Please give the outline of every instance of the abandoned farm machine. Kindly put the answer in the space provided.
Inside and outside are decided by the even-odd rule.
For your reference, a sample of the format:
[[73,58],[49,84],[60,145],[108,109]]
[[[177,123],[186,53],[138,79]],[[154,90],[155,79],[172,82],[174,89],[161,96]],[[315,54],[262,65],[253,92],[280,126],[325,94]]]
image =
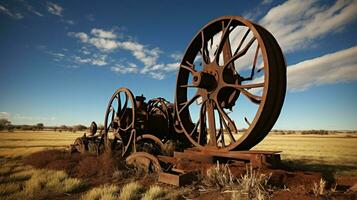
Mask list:
[[[110,99],[105,114],[103,130],[97,132],[97,125],[93,122],[90,127],[90,131],[82,137],[76,139],[71,148],[72,152],[99,154],[116,151],[129,163],[141,162],[146,164],[147,169],[159,172],[159,180],[171,184],[182,185],[185,181],[184,175],[196,170],[191,167],[193,163],[200,165],[211,164],[217,161],[233,163],[250,163],[257,167],[268,166],[280,160],[280,152],[249,150],[262,141],[272,128],[280,114],[286,91],[286,65],[282,51],[274,37],[264,27],[238,16],[223,16],[208,23],[193,38],[184,54],[178,70],[174,103],[169,102],[163,98],[157,98],[146,101],[145,96],[135,96],[128,88],[119,88]],[[165,151],[170,145],[175,147],[172,153]]]

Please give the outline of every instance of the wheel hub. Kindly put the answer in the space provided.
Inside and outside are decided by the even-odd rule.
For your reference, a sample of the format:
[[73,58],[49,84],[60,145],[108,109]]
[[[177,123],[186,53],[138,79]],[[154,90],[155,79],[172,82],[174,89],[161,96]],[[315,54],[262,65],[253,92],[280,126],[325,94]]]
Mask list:
[[195,87],[206,89],[209,92],[213,91],[217,86],[217,81],[215,77],[215,76],[210,73],[203,71],[202,72],[198,72],[194,74],[192,82]]

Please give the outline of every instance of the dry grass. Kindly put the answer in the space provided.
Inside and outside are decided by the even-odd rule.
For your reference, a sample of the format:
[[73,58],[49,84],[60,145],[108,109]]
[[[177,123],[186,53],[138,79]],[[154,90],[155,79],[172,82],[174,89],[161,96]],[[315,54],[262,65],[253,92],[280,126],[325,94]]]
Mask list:
[[15,193],[19,191],[21,187],[21,185],[16,183],[3,183],[5,184],[0,184],[0,197],[2,196],[9,195]]
[[0,156],[9,157],[27,156],[28,155],[35,152],[50,148],[66,148],[69,144],[73,143],[74,139],[78,137],[83,135],[83,133],[60,132],[46,131],[39,132],[25,131],[21,131],[19,132],[0,132]]
[[115,185],[102,185],[102,186],[91,189],[90,191],[84,194],[81,198],[83,200],[113,200],[118,198],[118,196],[120,189]]
[[119,198],[121,200],[136,200],[140,199],[141,196],[144,190],[143,186],[139,184],[136,182],[126,184],[122,189]]
[[257,171],[253,170],[252,166],[248,166],[246,170],[246,173],[238,179],[238,187],[240,195],[241,196],[245,196],[249,199],[254,199],[261,200],[269,198],[269,194],[267,190],[270,186],[269,187],[268,182],[271,176],[271,174],[262,174]]
[[326,181],[321,178],[319,182],[320,183],[316,183],[316,181],[313,186],[313,189],[312,189],[315,196],[319,196],[327,194],[326,193]]
[[6,165],[2,165],[0,168],[0,171],[7,172],[0,175],[0,199],[39,199],[43,195],[50,193],[55,194],[76,192],[75,191],[83,187],[84,185],[79,179],[71,178],[63,171],[43,170],[34,169],[29,166],[18,166],[18,161],[10,159],[6,161]]
[[26,194],[31,196],[40,191],[52,191],[60,193],[69,193],[74,192],[74,191],[79,189],[84,186],[79,179],[71,178],[70,179],[66,173],[62,171],[44,170],[35,170],[30,179],[25,183],[25,187],[23,188],[23,192]]
[[[354,167],[357,166],[357,152],[355,147],[357,142],[357,138],[349,138],[342,134],[318,135],[303,135],[299,134],[285,135],[276,135],[268,135],[263,141],[253,148],[253,150],[265,150],[282,151],[281,155],[283,160],[299,160],[308,162],[310,164],[318,164],[339,165],[350,166]],[[351,172],[352,174],[357,175],[357,170]]]
[[217,163],[218,164],[207,170],[207,175],[204,181],[208,186],[214,186],[220,190],[224,189],[226,193],[227,191],[232,193],[231,199],[234,200],[238,199],[261,200],[269,198],[269,194],[266,190],[271,187],[268,184],[271,175],[262,174],[255,170],[253,170],[252,166],[247,167],[245,174],[238,178],[234,177],[231,172],[229,168],[225,163],[225,165]]
[[234,184],[235,180],[235,178],[233,177],[228,165],[224,164],[226,165],[219,164],[219,162],[217,162],[217,164],[213,167],[209,168],[207,171],[206,177],[204,180],[206,184],[210,186],[214,186],[219,188],[223,188],[228,186]]
[[165,195],[169,192],[163,188],[159,186],[153,186],[149,188],[150,189],[146,191],[141,199],[142,200],[151,200],[164,199]]

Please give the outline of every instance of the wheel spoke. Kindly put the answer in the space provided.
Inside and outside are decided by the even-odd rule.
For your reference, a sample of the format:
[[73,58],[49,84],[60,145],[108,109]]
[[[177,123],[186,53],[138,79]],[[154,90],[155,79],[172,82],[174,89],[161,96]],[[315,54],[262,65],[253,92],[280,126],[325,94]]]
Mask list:
[[125,101],[123,107],[123,109],[119,112],[121,112],[120,119],[121,120],[124,116],[125,113],[127,109],[128,98],[129,98],[127,94],[125,92]]
[[255,88],[264,87],[265,83],[255,83],[251,84],[242,85],[234,84],[227,84],[224,86],[234,88],[239,90],[244,89],[248,89]]
[[257,45],[256,51],[254,57],[253,64],[250,76],[247,78],[243,78],[242,82],[243,81],[248,81],[253,80],[253,79],[255,72],[256,65],[259,51],[259,45]]
[[199,144],[203,142],[203,140],[201,138],[203,134],[206,130],[206,102],[208,101],[204,101],[202,105],[200,111],[200,115],[199,122],[200,128],[198,138],[198,142]]
[[[194,67],[190,67],[182,64],[179,66],[189,71],[194,74],[194,73],[198,72],[194,69],[192,68]],[[192,66],[193,66],[193,65],[192,64]]]
[[244,117],[245,122],[250,126],[251,123],[250,123],[246,117]]
[[192,87],[196,87],[198,86],[190,85],[180,85],[181,88],[187,88]]
[[205,32],[201,31],[201,51],[202,59],[205,64],[207,64],[211,61],[210,60],[208,52],[206,43],[204,33]]
[[200,123],[200,120],[198,120],[190,134],[191,137],[197,130]]
[[183,107],[178,111],[178,115],[179,114],[190,105],[199,97],[201,96],[197,94],[193,97],[193,98],[188,101],[185,102],[179,105],[183,105]]
[[251,101],[256,104],[260,104],[262,97],[260,96],[255,95],[247,91],[247,89],[255,88],[264,87],[265,84],[263,83],[255,83],[253,84],[242,85],[232,84],[226,84],[225,87],[229,87],[234,88],[238,90],[242,93]]
[[206,109],[208,119],[209,133],[210,138],[210,142],[209,142],[212,146],[216,146],[217,145],[216,130],[215,123],[214,106],[214,101],[212,100],[208,101],[207,102],[207,111]]
[[232,130],[236,133],[238,132],[236,127],[234,123],[223,109],[217,101],[215,101],[218,112],[222,118],[224,123],[226,123],[227,120],[228,124],[227,124],[230,130]]
[[250,31],[250,29],[248,29],[244,35],[242,39],[235,52],[234,51],[234,55],[236,55],[240,49],[242,45],[247,37]]
[[222,121],[225,128],[228,132],[230,139],[232,142],[236,142],[236,140],[235,140],[231,130],[227,124],[227,123],[224,119],[222,115],[219,113],[219,117],[221,121]]
[[218,64],[219,58],[219,56],[222,51],[224,45],[226,40],[227,40],[230,31],[229,30],[230,24],[231,26],[232,18],[228,23],[226,27],[224,28],[221,39],[216,52],[215,56],[215,60]]
[[232,62],[245,55],[249,49],[256,39],[254,36],[248,43],[244,49],[243,49],[239,52],[233,55],[230,60],[226,63],[225,62],[224,68],[225,68]]
[[220,126],[219,133],[217,137],[217,138],[221,137],[222,147],[224,148],[225,147],[224,132],[223,126],[222,123],[222,119],[219,115],[219,122]]

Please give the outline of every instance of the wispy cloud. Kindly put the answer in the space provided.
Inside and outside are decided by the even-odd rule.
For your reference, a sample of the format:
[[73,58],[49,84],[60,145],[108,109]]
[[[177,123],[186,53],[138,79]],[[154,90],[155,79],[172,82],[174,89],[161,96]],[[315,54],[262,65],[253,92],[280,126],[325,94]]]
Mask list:
[[94,54],[93,57],[88,58],[84,58],[79,56],[74,56],[73,59],[75,63],[80,64],[90,64],[98,66],[103,66],[108,64],[107,59],[107,57],[109,56],[101,54],[103,55]]
[[59,5],[51,2],[47,2],[47,8],[48,12],[54,15],[56,15],[62,17],[62,14],[64,10],[63,7],[62,7]]
[[29,5],[26,1],[22,1],[22,2],[25,7],[29,12],[41,17],[43,17],[43,14],[36,10],[33,6]]
[[136,64],[132,63],[128,63],[128,66],[124,66],[120,64],[117,64],[113,67],[111,67],[111,71],[122,74],[132,73],[136,73],[138,72],[138,68]]
[[113,32],[115,31],[106,31],[102,29],[99,29],[95,28],[91,30],[91,34],[95,36],[95,37],[104,38],[110,39],[114,39],[118,36]]
[[264,5],[269,4],[273,2],[273,0],[263,0],[262,3]]
[[6,112],[0,112],[0,119],[9,119],[10,115],[10,113]]
[[[133,57],[139,62],[143,64],[143,67],[139,68],[135,63],[135,67],[133,67],[134,62],[127,62],[126,64],[120,63],[114,64],[116,65],[110,69],[115,72],[124,74],[129,73],[135,73],[139,72],[142,74],[146,74],[155,79],[161,79],[165,78],[165,73],[172,71],[178,68],[178,63],[158,63],[161,54],[163,53],[158,47],[150,48],[146,45],[140,43],[131,39],[131,37],[124,37],[120,34],[120,38],[117,33],[113,30],[105,30],[97,28],[93,28],[89,34],[82,32],[71,32],[67,35],[77,38],[84,44],[94,47],[98,50],[105,55],[109,54],[116,50],[124,50],[130,52]],[[89,63],[96,64],[86,59],[84,63]],[[174,59],[173,54],[169,56],[176,61],[177,59],[177,55]],[[91,53],[85,49],[86,54],[88,55]],[[78,58],[77,61],[81,61]],[[86,49],[88,47],[83,47]]]
[[180,61],[182,59],[183,55],[184,54],[180,53],[176,52],[177,53],[173,53],[169,55],[169,56],[175,60],[176,61]]
[[331,5],[321,5],[321,1],[313,0],[307,0],[302,3],[301,1],[289,0],[278,6],[271,8],[267,14],[258,22],[272,32],[279,42],[285,52],[290,52],[310,46],[313,42],[313,41],[330,33],[333,33],[342,29],[348,24],[356,19],[357,1],[355,0],[340,0],[336,1]]
[[22,19],[23,17],[23,15],[21,13],[17,12],[13,12],[9,10],[9,9],[4,6],[0,4],[0,13],[3,13],[9,16],[14,19]]
[[329,54],[324,55],[316,58],[304,61],[288,67],[288,89],[291,91],[303,91],[313,86],[343,82],[353,81],[357,81],[357,46]]

